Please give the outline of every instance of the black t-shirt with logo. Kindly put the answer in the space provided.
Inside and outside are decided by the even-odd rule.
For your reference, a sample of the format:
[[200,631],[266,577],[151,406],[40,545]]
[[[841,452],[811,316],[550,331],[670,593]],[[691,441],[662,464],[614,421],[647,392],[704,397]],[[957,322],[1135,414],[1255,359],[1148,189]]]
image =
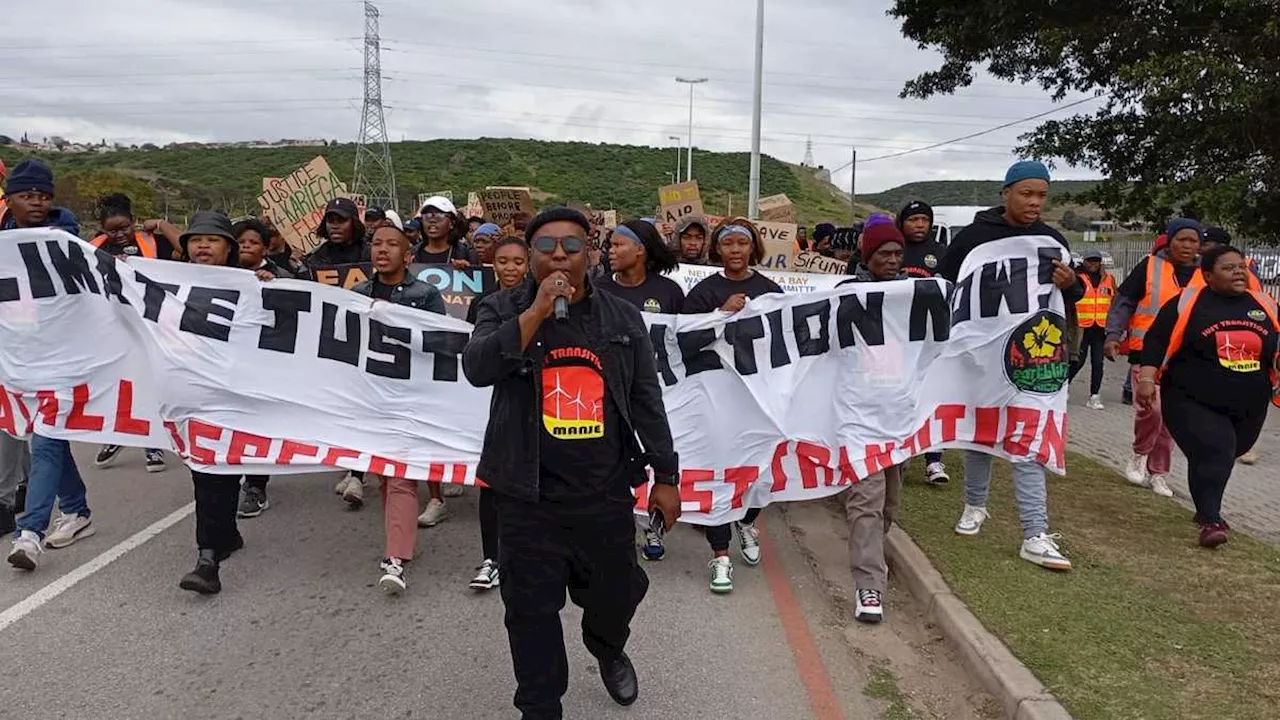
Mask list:
[[541,430],[540,435],[541,497],[552,502],[580,501],[613,498],[631,500],[629,484],[618,479],[624,458],[623,423],[615,403],[609,396],[601,359],[590,346],[584,325],[590,320],[591,301],[589,297],[571,305],[566,320],[547,319],[540,327],[537,337],[544,354],[541,375]]
[[[1207,406],[1227,410],[1265,404],[1271,395],[1270,369],[1280,341],[1265,311],[1252,295],[1224,295],[1206,289],[1201,292],[1186,326],[1180,349],[1171,360],[1162,380],[1164,385],[1181,391],[1191,398]],[[1178,318],[1178,297],[1163,305],[1147,335],[1141,355],[1141,364],[1159,367],[1170,343],[1171,335]]]
[[637,286],[627,286],[619,284],[614,277],[606,277],[596,282],[596,288],[623,299],[644,312],[672,314],[678,314],[682,312],[685,298],[681,286],[669,278],[653,273],[647,273],[644,281]]
[[912,277],[930,278],[936,275],[946,251],[945,247],[932,238],[928,238],[919,242],[907,241],[904,246],[903,271]]
[[717,310],[732,296],[741,293],[752,299],[764,294],[782,292],[781,288],[772,280],[757,271],[753,271],[748,278],[741,280],[730,280],[720,271],[705,278],[692,288],[685,300],[683,311],[686,314],[701,314]]

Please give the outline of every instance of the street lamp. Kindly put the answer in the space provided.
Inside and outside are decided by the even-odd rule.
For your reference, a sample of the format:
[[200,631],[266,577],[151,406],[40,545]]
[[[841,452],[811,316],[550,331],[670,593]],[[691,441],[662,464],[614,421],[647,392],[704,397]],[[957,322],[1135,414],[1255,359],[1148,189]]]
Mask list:
[[680,182],[681,152],[681,144],[682,138],[673,135],[669,136],[669,140],[676,142],[677,152],[676,166],[674,183]]
[[707,82],[708,78],[704,77],[700,78],[691,78],[677,77],[676,82],[681,83],[688,84],[690,93],[688,137],[688,151],[687,160],[686,181],[692,180],[692,164],[693,142],[692,138],[693,116],[694,94],[694,86]]
[[760,185],[761,116],[762,104],[764,27],[764,0],[758,0],[756,18],[756,44],[754,86],[754,101],[752,131],[752,150],[750,166],[748,208],[748,218],[757,220]]

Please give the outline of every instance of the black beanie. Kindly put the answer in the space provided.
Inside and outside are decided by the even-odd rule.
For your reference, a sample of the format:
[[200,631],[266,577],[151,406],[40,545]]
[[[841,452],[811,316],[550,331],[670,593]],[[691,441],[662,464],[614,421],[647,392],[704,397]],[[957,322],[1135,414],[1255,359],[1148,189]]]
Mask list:
[[525,234],[526,241],[532,244],[537,232],[546,224],[563,221],[572,222],[580,226],[588,235],[591,231],[591,225],[585,215],[579,211],[568,207],[558,206],[544,210],[531,220],[527,226]]
[[920,200],[914,200],[907,203],[899,212],[896,219],[896,226],[901,230],[905,220],[913,216],[920,215],[928,216],[931,226],[934,221],[934,212],[932,206],[925,202]]

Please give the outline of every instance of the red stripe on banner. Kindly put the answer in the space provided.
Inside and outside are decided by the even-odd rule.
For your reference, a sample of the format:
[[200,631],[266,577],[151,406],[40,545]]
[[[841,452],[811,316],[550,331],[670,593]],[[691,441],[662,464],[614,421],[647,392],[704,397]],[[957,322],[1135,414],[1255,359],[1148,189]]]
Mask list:
[[427,481],[430,482],[438,483],[442,482],[444,475],[444,466],[441,464],[431,464],[428,468],[428,476]]
[[239,431],[232,431],[227,456],[227,463],[231,465],[241,465],[246,457],[250,459],[266,459],[270,453],[272,442],[270,438],[250,433]]
[[784,491],[788,481],[783,465],[783,461],[788,451],[789,444],[786,440],[776,446],[771,463],[771,469],[773,484],[770,492],[778,493]]
[[830,675],[810,631],[802,610],[792,591],[791,584],[768,535],[764,530],[761,520],[757,520],[757,527],[761,528],[760,538],[763,571],[788,642],[799,675],[805,687],[816,720],[844,720],[844,713],[836,697]]
[[199,446],[199,440],[206,439],[216,442],[222,438],[223,428],[193,419],[187,422],[188,438],[188,445],[190,449],[190,456],[197,464],[209,466],[216,464],[216,456],[215,451]]
[[462,464],[455,464],[452,465],[452,473],[451,482],[457,484],[465,484],[467,477],[467,466]]
[[286,439],[282,443],[277,463],[281,465],[292,465],[294,457],[316,457],[319,453],[319,449],[317,446]]
[[1061,419],[1061,425],[1055,424],[1055,416],[1053,411],[1049,411],[1045,427],[1042,432],[1040,448],[1036,460],[1042,465],[1055,467],[1061,470],[1065,468],[1065,438],[1067,434],[1068,415],[1064,414]]
[[994,448],[998,438],[1000,419],[1000,408],[975,408],[975,414],[976,418],[974,438],[975,443]]
[[[1006,407],[1007,428],[1003,448],[1005,452],[1014,457],[1025,457],[1031,454],[1031,444],[1035,437],[1041,414],[1039,410],[1034,408]],[[1020,428],[1020,432],[1014,437],[1013,433],[1016,428]]]

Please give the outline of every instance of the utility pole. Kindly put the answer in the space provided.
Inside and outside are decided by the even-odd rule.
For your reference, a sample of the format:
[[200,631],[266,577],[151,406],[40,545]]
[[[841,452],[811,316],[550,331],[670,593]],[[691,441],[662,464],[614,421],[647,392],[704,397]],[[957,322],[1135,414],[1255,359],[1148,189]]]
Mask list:
[[694,89],[696,85],[706,83],[709,79],[705,77],[699,78],[691,78],[677,77],[675,82],[688,84],[690,93],[688,135],[687,165],[685,181],[691,181],[693,178],[692,172],[693,164],[693,147],[694,147],[692,135],[693,121],[694,97]]
[[816,166],[813,154],[813,146],[812,137],[810,136],[807,141],[805,155],[801,165],[808,168],[815,168]]
[[748,218],[754,220],[758,218],[758,207],[760,188],[760,168],[762,95],[763,77],[764,19],[764,0],[757,0],[756,23],[756,41],[753,120],[752,125],[752,151],[750,165],[748,208]]
[[379,9],[367,0],[364,2],[365,20],[364,96],[362,118],[355,163],[355,176],[352,191],[365,196],[370,207],[398,210],[398,200],[382,101],[380,59]]
[[673,136],[669,136],[669,140],[675,141],[677,152],[675,172],[673,184],[680,182],[681,154],[681,143],[682,139],[678,136],[671,135]]
[[851,226],[856,224],[857,220],[856,201],[856,179],[857,151],[855,146],[852,151],[850,195],[851,201]]

